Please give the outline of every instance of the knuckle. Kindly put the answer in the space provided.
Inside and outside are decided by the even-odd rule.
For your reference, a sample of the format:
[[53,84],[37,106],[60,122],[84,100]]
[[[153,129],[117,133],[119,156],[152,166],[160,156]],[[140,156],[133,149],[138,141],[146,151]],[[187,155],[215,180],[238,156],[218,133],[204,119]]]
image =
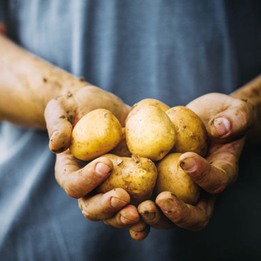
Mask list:
[[169,214],[171,215],[171,219],[174,223],[179,224],[183,223],[185,219],[186,216],[183,214],[179,212],[181,211],[174,210]]
[[104,224],[110,226],[112,226],[108,220],[103,220]]
[[207,226],[209,222],[209,220],[205,220],[197,224],[195,229],[192,230],[196,231],[200,231],[204,230]]
[[208,170],[204,170],[197,172],[197,173],[194,177],[193,175],[193,180],[196,182],[206,182],[208,179]]
[[244,110],[242,110],[240,111],[241,115],[242,126],[246,127],[247,126],[249,122],[249,118],[247,112]]
[[245,126],[244,127],[248,126],[249,122],[251,117],[249,116],[253,113],[250,112],[250,109],[247,102],[242,101],[241,105],[238,108],[235,113],[237,116],[238,114],[241,124],[241,126]]
[[82,212],[83,216],[87,219],[91,221],[97,221],[101,219],[98,219],[97,215],[96,215],[91,211],[89,210],[91,210],[88,203],[84,202],[83,200],[79,199],[78,202],[79,207]]
[[97,221],[101,220],[99,219],[94,215],[90,214],[86,209],[82,211],[82,213],[86,219],[90,220],[91,221]]
[[217,186],[208,192],[212,193],[210,194],[218,194],[222,193],[225,189],[226,188],[226,184],[222,183],[218,184]]
[[81,197],[82,196],[79,196],[77,192],[71,189],[66,188],[65,191],[67,194],[69,196],[73,198],[76,198],[77,199]]
[[92,184],[90,184],[89,185],[88,180],[83,179],[79,174],[79,172],[75,173],[71,173],[71,175],[66,177],[64,177],[63,186],[64,189],[67,194],[71,197],[78,199],[85,196],[90,193],[93,189]]
[[64,189],[68,196],[72,197],[73,198],[79,199],[80,197],[84,196],[84,195],[78,187],[76,183],[77,182],[66,182],[64,188]]

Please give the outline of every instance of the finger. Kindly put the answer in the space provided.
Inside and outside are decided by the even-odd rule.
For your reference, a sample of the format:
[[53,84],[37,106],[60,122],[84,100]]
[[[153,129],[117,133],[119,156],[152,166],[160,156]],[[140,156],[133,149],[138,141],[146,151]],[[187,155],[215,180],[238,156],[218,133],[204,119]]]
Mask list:
[[135,224],[135,223],[139,222],[140,216],[139,218],[139,214],[135,206],[131,205],[129,205],[127,206],[118,212],[117,211],[116,215],[108,219],[104,220],[104,222],[107,226],[108,225],[118,228],[125,228]]
[[169,192],[161,192],[156,199],[156,203],[162,211],[166,217],[178,226],[182,228],[188,229],[194,231],[199,231],[205,228],[209,222],[213,212],[216,196],[203,193],[201,198],[198,203],[194,206],[185,203],[174,195]]
[[144,222],[143,221],[139,221],[138,223],[130,227],[129,230],[130,235],[134,240],[139,241],[140,241],[146,238],[148,235],[150,231],[150,227]]
[[212,137],[219,138],[225,138],[238,136],[246,133],[246,130],[252,125],[255,118],[255,112],[254,108],[250,103],[245,100],[237,100],[237,104],[228,108],[211,119],[208,124],[209,133]]
[[102,182],[107,178],[111,171],[113,167],[112,161],[104,157],[97,158],[85,166],[84,163],[74,158],[68,150],[60,154],[57,154],[56,159],[57,157],[55,168],[55,176],[57,181],[60,185],[65,191],[68,195],[74,198],[78,198],[83,197],[98,186]]
[[94,196],[89,195],[81,198],[78,200],[79,206],[82,211],[83,215],[88,219],[93,221],[104,220],[110,218],[115,215],[116,211],[117,212],[125,206],[130,203],[130,197],[128,193],[124,190],[119,188],[112,190],[104,194],[98,194]]
[[75,117],[75,105],[73,95],[72,93],[68,92],[67,96],[61,96],[55,99],[52,99],[47,105],[45,111],[45,115],[46,125],[50,139],[49,143],[49,147],[52,152],[59,153],[65,151],[70,145],[71,135],[73,126],[73,122]]
[[167,229],[174,228],[175,226],[175,224],[168,219],[156,205],[153,201],[148,200],[143,202],[138,206],[138,211],[142,218],[145,223],[154,228],[159,229]]
[[180,158],[180,165],[183,170],[202,188],[206,191],[212,194],[216,194],[220,193],[227,187],[231,185],[236,181],[238,174],[238,162],[244,143],[244,138],[234,141],[230,143],[224,144],[217,144],[212,147],[209,156],[205,159],[195,153],[190,152],[182,154]]

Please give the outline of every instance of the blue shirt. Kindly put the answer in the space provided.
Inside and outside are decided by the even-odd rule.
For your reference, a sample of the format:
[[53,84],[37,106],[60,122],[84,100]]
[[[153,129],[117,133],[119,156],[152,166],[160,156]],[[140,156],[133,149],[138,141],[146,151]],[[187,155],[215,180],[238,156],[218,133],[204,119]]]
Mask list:
[[[77,76],[84,76],[88,82],[114,93],[131,105],[144,98],[157,98],[170,106],[184,105],[200,95],[211,92],[230,93],[259,74],[261,70],[261,6],[259,1],[224,1],[204,0],[200,1],[140,0],[125,1],[115,0],[84,0],[6,1],[2,0],[1,4],[10,38],[29,51]],[[0,260],[92,260],[153,260],[260,260],[261,228],[259,224],[261,218],[260,185],[261,153],[258,147],[246,148],[241,158],[239,178],[235,185],[220,196],[210,223],[202,232],[192,232],[177,228],[170,230],[152,230],[148,238],[141,242],[136,242],[131,239],[127,230],[121,230],[106,226],[103,222],[91,222],[85,219],[78,207],[77,200],[68,197],[55,181],[54,174],[55,155],[48,150],[48,137],[45,131],[23,129],[3,121],[0,126]]]

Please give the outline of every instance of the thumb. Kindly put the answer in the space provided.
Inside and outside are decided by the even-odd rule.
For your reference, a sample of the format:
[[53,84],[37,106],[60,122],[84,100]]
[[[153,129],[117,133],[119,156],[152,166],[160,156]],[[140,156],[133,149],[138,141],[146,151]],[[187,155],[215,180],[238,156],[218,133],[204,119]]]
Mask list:
[[[46,125],[50,139],[49,144],[49,149],[55,153],[59,153],[65,151],[70,145],[71,135],[73,126],[72,125],[73,121],[75,117],[74,113],[73,106],[68,110],[64,107],[64,103],[62,98],[57,98],[59,99],[54,99],[49,102],[46,107],[45,111],[45,115]],[[67,106],[68,108],[71,106]]]
[[241,100],[240,104],[232,106],[220,113],[216,115],[209,121],[208,126],[210,136],[214,138],[231,138],[237,136],[244,135],[249,127],[253,123],[255,116],[254,109],[252,105],[246,101]]

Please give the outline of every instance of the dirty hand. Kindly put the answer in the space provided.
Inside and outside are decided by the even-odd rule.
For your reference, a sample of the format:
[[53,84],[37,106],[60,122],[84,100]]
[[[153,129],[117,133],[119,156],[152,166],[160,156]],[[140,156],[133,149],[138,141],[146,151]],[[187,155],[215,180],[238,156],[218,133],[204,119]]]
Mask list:
[[[190,205],[185,203],[170,192],[162,192],[156,198],[155,203],[149,200],[141,203],[137,208],[142,218],[149,226],[160,229],[165,228],[172,228],[176,226],[195,231],[199,231],[206,227],[212,215],[216,196],[236,181],[238,172],[238,161],[244,145],[246,132],[252,125],[256,118],[254,106],[246,101],[231,97],[227,95],[215,93],[211,93],[200,97],[187,105],[191,109],[198,114],[205,124],[210,140],[209,150],[206,159],[205,159],[194,153],[190,152],[184,153],[180,158],[180,164],[184,171],[203,189],[200,200],[195,206]],[[139,232],[144,234],[144,230]],[[140,236],[136,233],[136,237]]]
[[110,110],[120,121],[123,125],[126,117],[129,111],[129,106],[125,105],[122,101],[112,94],[92,86],[88,86],[73,92],[69,92],[65,95],[63,95],[51,100],[47,105],[45,112],[45,118],[50,139],[49,147],[51,151],[57,153],[56,157],[55,176],[58,182],[68,195],[74,198],[77,198],[83,214],[87,219],[95,221],[100,220],[104,220],[106,224],[121,228],[127,227],[139,221],[139,215],[135,206],[129,205],[130,197],[128,193],[122,189],[115,189],[104,194],[95,194],[95,188],[109,175],[113,165],[109,159],[102,157],[96,159],[91,162],[84,162],[77,159],[71,154],[69,149],[72,129],[79,119],[89,112],[95,109],[102,108]]

